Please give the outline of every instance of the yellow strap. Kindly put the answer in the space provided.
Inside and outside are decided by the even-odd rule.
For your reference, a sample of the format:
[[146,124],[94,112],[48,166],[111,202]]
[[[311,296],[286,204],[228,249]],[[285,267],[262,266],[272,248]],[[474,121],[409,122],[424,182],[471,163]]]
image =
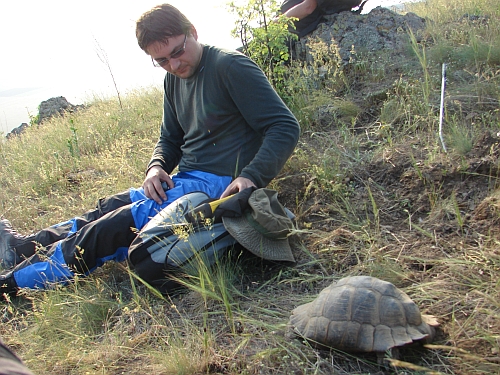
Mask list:
[[209,203],[211,209],[213,213],[218,206],[223,202],[233,197],[234,195],[234,194],[227,197],[210,202]]

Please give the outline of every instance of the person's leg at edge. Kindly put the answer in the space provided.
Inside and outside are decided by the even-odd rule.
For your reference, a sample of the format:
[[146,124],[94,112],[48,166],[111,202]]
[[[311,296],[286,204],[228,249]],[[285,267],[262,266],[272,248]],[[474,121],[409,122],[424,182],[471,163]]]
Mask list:
[[100,199],[94,209],[87,212],[80,216],[44,229],[34,234],[26,236],[20,234],[15,231],[8,220],[4,219],[0,220],[0,265],[5,269],[11,268],[35,254],[37,247],[46,247],[68,236],[71,232],[75,232],[88,223],[97,219],[118,208],[131,203],[129,190],[106,198]]

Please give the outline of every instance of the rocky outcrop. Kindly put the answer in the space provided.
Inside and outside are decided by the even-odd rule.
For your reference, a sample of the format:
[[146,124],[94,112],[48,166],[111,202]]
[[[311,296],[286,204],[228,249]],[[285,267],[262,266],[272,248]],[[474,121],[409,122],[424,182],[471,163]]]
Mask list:
[[[37,123],[40,124],[50,118],[57,115],[63,115],[66,113],[71,113],[76,111],[84,107],[84,105],[74,105],[68,102],[66,98],[62,96],[54,97],[40,103],[39,108],[38,119]],[[8,140],[23,133],[30,125],[26,123],[22,123],[19,127],[15,128],[5,136]]]
[[38,123],[40,124],[44,121],[56,115],[62,115],[66,112],[73,112],[84,106],[82,105],[74,105],[68,102],[65,97],[61,96],[57,97],[54,97],[42,102],[39,107]]
[[26,123],[22,123],[20,126],[15,128],[9,132],[6,136],[7,139],[10,139],[23,133],[30,125]]
[[320,24],[315,31],[295,43],[295,57],[300,60],[312,62],[312,58],[310,43],[319,40],[324,41],[330,50],[336,50],[342,62],[346,65],[357,57],[354,53],[371,53],[383,50],[389,54],[400,54],[408,44],[408,31],[412,30],[418,41],[422,30],[425,28],[425,20],[413,13],[400,14],[383,7],[376,7],[367,14],[360,14],[350,11],[325,16],[326,21]]

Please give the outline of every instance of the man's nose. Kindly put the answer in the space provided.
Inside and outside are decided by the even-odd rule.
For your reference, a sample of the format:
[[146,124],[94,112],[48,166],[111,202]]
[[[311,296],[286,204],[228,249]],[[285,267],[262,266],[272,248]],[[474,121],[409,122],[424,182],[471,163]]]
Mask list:
[[171,59],[169,62],[170,68],[175,72],[179,67],[181,63],[178,59]]

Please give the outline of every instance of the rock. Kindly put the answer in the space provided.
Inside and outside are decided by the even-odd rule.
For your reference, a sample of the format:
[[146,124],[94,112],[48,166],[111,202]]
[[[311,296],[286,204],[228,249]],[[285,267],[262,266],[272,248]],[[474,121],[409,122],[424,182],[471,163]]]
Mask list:
[[[63,115],[68,112],[71,113],[85,107],[84,105],[74,105],[68,102],[66,98],[62,96],[54,97],[40,103],[39,107],[38,120],[38,124],[40,124],[44,121],[54,116],[59,115]],[[26,123],[22,123],[19,127],[15,128],[5,136],[8,140],[23,133],[30,125]]]
[[419,42],[421,32],[425,27],[425,20],[413,13],[399,14],[387,8],[379,6],[367,14],[360,14],[350,11],[325,16],[326,22],[320,24],[317,29],[307,36],[296,42],[294,54],[298,60],[313,62],[310,45],[319,40],[324,41],[331,51],[336,50],[343,64],[346,65],[356,59],[353,50],[357,53],[364,52],[370,53],[383,50],[395,55],[400,54],[408,44],[408,32],[410,28]]
[[73,112],[84,106],[80,105],[74,105],[68,102],[64,96],[60,96],[58,97],[54,97],[42,102],[39,107],[39,111],[38,122],[40,124],[45,120],[50,118],[56,115],[62,115],[66,112]]
[[9,132],[6,136],[7,139],[10,139],[23,133],[30,125],[26,123],[22,123],[19,127],[15,128]]

